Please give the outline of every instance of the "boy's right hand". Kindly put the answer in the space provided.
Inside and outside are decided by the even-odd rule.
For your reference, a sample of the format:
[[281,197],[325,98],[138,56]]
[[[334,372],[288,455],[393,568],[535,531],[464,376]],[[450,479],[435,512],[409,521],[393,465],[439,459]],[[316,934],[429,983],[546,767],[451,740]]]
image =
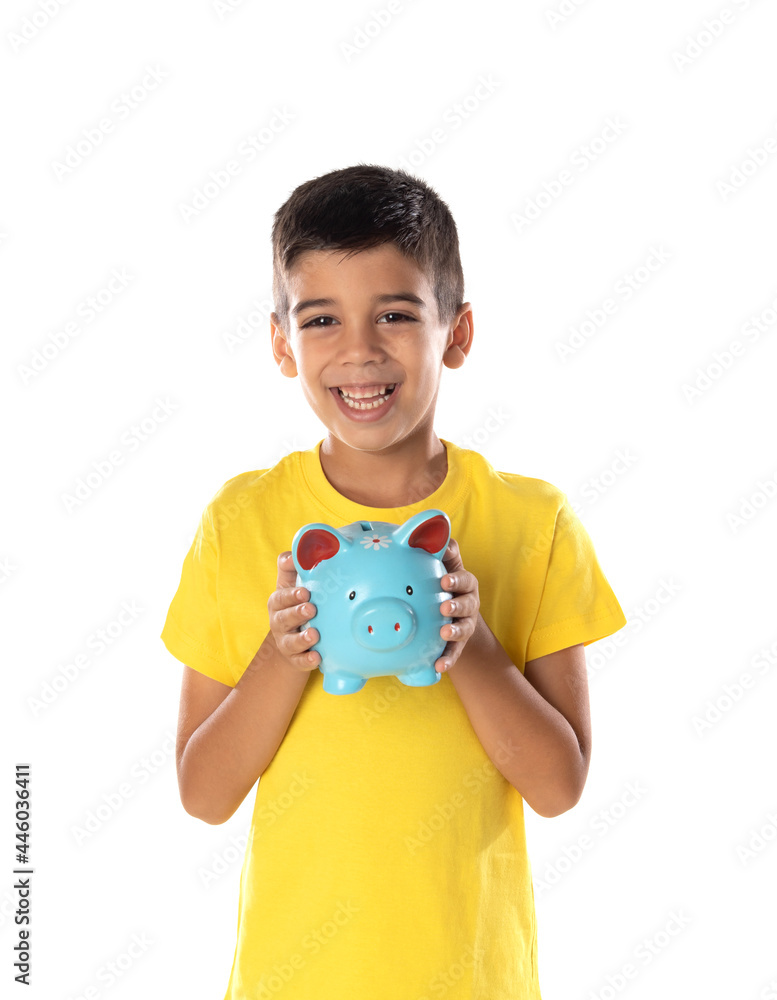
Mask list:
[[315,606],[309,603],[310,592],[306,589],[296,587],[296,572],[291,551],[280,553],[278,560],[277,589],[269,596],[268,605],[270,627],[277,649],[289,664],[296,669],[309,672],[317,668],[321,660],[319,653],[309,649],[321,638],[315,627],[298,632],[297,627],[317,614]]

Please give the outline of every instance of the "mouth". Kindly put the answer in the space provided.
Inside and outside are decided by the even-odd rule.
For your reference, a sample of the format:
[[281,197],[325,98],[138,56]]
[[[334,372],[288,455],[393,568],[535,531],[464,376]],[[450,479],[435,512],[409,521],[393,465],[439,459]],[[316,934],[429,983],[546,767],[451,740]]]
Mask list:
[[337,402],[340,409],[352,419],[361,420],[370,419],[379,419],[385,413],[392,408],[393,400],[397,396],[401,383],[377,383],[368,385],[334,386],[330,390]]
[[333,389],[349,407],[359,410],[366,410],[380,408],[395,391],[397,383],[389,383],[387,384],[375,384],[360,386],[333,387]]

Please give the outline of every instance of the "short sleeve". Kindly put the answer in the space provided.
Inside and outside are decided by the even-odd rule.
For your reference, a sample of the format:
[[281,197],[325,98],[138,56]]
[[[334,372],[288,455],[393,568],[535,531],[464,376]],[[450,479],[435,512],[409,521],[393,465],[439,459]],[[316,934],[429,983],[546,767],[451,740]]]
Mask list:
[[184,560],[179,587],[170,605],[161,637],[168,651],[180,661],[211,678],[233,687],[235,682],[228,665],[224,644],[218,604],[218,541],[208,506],[202,516],[193,543]]
[[544,584],[536,619],[527,644],[526,661],[581,643],[586,645],[612,634],[627,624],[627,620],[599,564],[590,536],[570,505],[568,497],[564,496],[557,513]]

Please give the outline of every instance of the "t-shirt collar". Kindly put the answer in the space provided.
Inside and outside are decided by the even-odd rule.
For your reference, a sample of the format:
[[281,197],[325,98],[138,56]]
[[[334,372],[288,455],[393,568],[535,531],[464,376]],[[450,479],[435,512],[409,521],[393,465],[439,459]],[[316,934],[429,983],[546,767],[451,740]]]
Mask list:
[[306,485],[315,500],[329,511],[330,516],[341,526],[364,518],[367,514],[371,520],[400,524],[419,511],[434,508],[442,510],[451,518],[468,492],[469,478],[468,451],[440,437],[446,449],[448,466],[445,479],[433,493],[417,502],[399,507],[379,508],[359,504],[340,494],[326,478],[320,460],[320,449],[324,438],[310,449],[298,452],[302,475]]

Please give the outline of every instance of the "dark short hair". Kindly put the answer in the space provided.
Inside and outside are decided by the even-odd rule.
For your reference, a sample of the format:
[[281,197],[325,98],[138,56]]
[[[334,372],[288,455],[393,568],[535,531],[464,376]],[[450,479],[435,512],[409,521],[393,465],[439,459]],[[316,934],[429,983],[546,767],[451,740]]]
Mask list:
[[463,303],[464,283],[456,225],[448,206],[428,184],[403,170],[376,165],[359,164],[330,172],[299,185],[275,214],[272,228],[274,305],[281,328],[288,331],[290,305],[287,278],[297,258],[307,251],[332,250],[351,251],[346,256],[390,243],[423,270],[429,280],[435,296],[440,323],[448,324]]

